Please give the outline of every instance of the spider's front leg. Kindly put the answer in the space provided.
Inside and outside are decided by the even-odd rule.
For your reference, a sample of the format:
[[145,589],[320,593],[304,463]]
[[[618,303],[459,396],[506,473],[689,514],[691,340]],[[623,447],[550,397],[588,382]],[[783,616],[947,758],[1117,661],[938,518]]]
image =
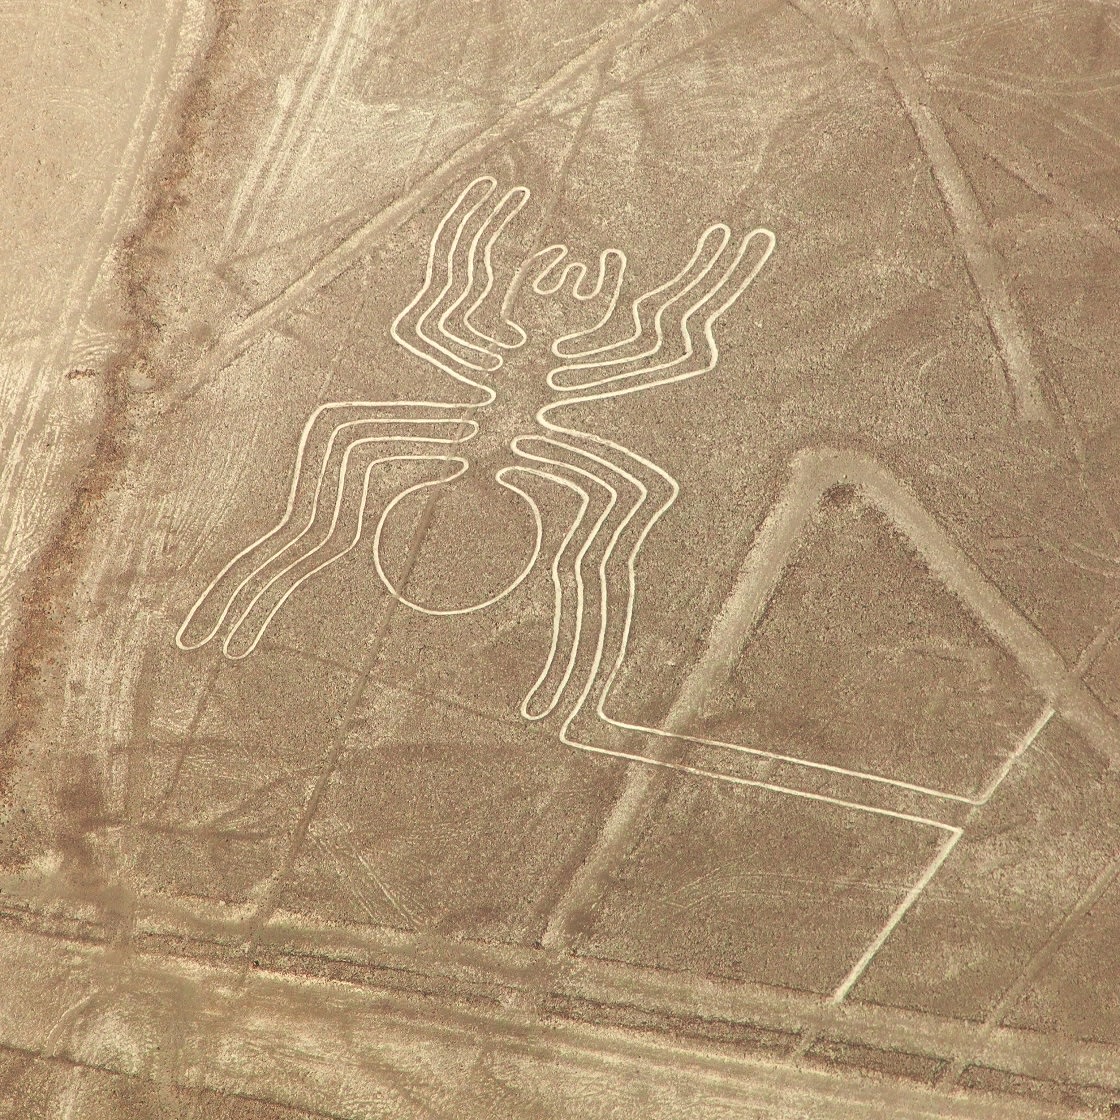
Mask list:
[[453,453],[476,433],[477,425],[461,418],[462,407],[424,402],[339,402],[320,406],[307,421],[298,445],[286,507],[277,524],[244,547],[216,575],[190,609],[174,640],[181,650],[191,650],[206,644],[225,628],[224,653],[235,658],[250,653],[278,609],[301,582],[354,546],[359,536],[375,466],[392,462],[428,460],[434,465],[437,483],[458,475],[466,464]]
[[494,374],[504,364],[499,350],[516,348],[526,341],[525,333],[501,313],[488,334],[474,322],[479,315],[486,317],[487,305],[496,297],[493,252],[512,219],[521,211],[530,195],[526,188],[513,188],[492,204],[496,180],[483,175],[466,186],[441,220],[431,238],[424,280],[411,301],[396,317],[389,331],[396,342],[405,350],[482,394],[472,403],[483,406],[495,399],[491,388],[477,379]]
[[631,306],[632,333],[622,340],[594,345],[601,329],[614,321],[615,303],[596,327],[557,339],[552,351],[565,362],[549,371],[547,382],[552,389],[563,394],[589,394],[583,400],[608,398],[691,379],[715,368],[719,353],[714,331],[715,323],[743,294],[764,267],[775,246],[774,234],[758,227],[736,241],[727,226],[717,222],[701,235],[691,258],[678,275],[636,298]]
[[676,497],[676,484],[663,470],[618,444],[591,435],[553,426],[549,435],[518,437],[512,447],[525,466],[508,470],[532,473],[574,493],[579,499],[578,510],[551,563],[554,592],[554,615],[551,647],[541,673],[522,704],[522,716],[532,720],[555,718],[561,740],[577,748],[587,745],[573,727],[583,715],[597,717],[603,697],[625,656],[633,617],[637,558],[646,537]]

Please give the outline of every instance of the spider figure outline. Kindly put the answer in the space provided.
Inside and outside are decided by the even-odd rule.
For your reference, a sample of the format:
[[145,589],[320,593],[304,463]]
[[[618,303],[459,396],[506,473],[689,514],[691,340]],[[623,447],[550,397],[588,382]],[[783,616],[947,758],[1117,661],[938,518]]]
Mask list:
[[[199,649],[227,627],[221,650],[234,661],[252,654],[271,621],[298,587],[357,547],[363,536],[373,475],[377,468],[399,462],[437,464],[440,475],[404,486],[383,505],[372,533],[373,564],[384,589],[403,606],[436,617],[482,612],[510,595],[541,562],[545,522],[532,488],[541,484],[572,497],[576,507],[548,564],[553,593],[551,639],[543,666],[519,706],[526,721],[554,720],[559,741],[578,750],[765,791],[872,818],[887,818],[934,832],[932,858],[829,998],[841,1003],[956,847],[964,828],[941,812],[985,805],[1054,711],[1047,710],[979,795],[937,790],[896,777],[623,720],[608,713],[606,703],[627,656],[636,603],[638,559],[649,535],[674,504],[681,487],[667,470],[616,440],[559,422],[562,408],[603,402],[689,380],[714,370],[720,355],[713,327],[754,282],[775,249],[775,235],[760,226],[736,241],[726,223],[714,223],[700,235],[689,261],[669,279],[632,299],[628,334],[601,343],[619,324],[618,310],[628,259],[618,248],[604,249],[592,270],[559,242],[529,254],[500,294],[496,287],[494,247],[531,197],[527,187],[514,187],[485,209],[498,187],[493,176],[480,176],[462,190],[431,236],[423,284],[389,328],[395,343],[471,392],[467,401],[404,400],[327,402],[314,409],[300,436],[285,512],[277,524],[237,553],[200,594],[174,637],[181,651]],[[539,297],[567,296],[594,309],[589,327],[555,335],[546,356],[557,361],[537,383],[552,395],[531,413],[534,430],[517,434],[500,449],[511,460],[494,471],[494,481],[528,505],[533,526],[529,561],[504,586],[478,603],[441,609],[410,600],[389,576],[380,555],[386,521],[408,496],[451,484],[471,470],[471,456],[502,397],[485,379],[503,370],[505,355],[526,346],[530,338],[513,313],[525,286]],[[857,780],[864,788],[932,798],[938,815],[848,797],[688,764],[598,739],[601,732],[725,749],[764,765],[791,764],[801,772]],[[760,526],[752,552],[771,553],[784,533],[784,519],[803,497],[811,506],[845,473],[868,475],[872,495],[895,520],[906,518],[914,499],[873,463],[828,452],[796,459],[791,489]],[[484,307],[498,303],[489,331],[476,324]],[[214,602],[220,606],[209,628],[198,617]],[[941,541],[930,547],[946,553],[953,545]]]
[[[656,463],[616,441],[560,422],[556,412],[687,381],[715,369],[720,354],[713,327],[758,276],[775,248],[774,233],[759,226],[736,241],[726,223],[714,223],[700,235],[689,261],[671,278],[632,299],[628,334],[600,343],[599,339],[616,331],[628,257],[616,247],[602,250],[594,267],[570,259],[569,246],[555,242],[522,260],[499,298],[496,286],[494,248],[532,196],[528,187],[516,186],[493,202],[498,182],[487,174],[468,183],[445,213],[431,237],[423,283],[389,328],[396,344],[470,390],[469,401],[404,400],[327,402],[315,408],[301,432],[285,511],[276,525],[237,553],[200,594],[174,637],[181,651],[197,650],[226,629],[221,651],[234,661],[252,654],[276,613],[301,585],[357,547],[365,532],[372,479],[377,468],[399,462],[437,464],[441,474],[404,487],[384,504],[372,532],[373,565],[384,588],[403,606],[436,617],[483,611],[510,595],[538,566],[546,533],[533,485],[556,487],[573,497],[577,509],[549,563],[553,594],[551,642],[542,669],[520,705],[521,717],[535,722],[558,713],[560,740],[571,746],[594,749],[572,738],[572,726],[596,693],[596,716],[625,728],[602,708],[626,657],[637,594],[636,564],[646,539],[677,499],[679,483]],[[506,353],[523,348],[530,337],[512,313],[525,285],[541,298],[563,294],[594,309],[591,325],[554,337],[548,351],[557,361],[542,379],[551,396],[532,415],[538,430],[515,435],[505,447],[514,461],[494,471],[494,481],[527,504],[535,537],[527,564],[504,587],[478,603],[448,608],[427,606],[407,597],[388,575],[381,553],[385,526],[395,509],[412,494],[453,483],[471,469],[470,447],[501,393],[485,380],[503,369]],[[485,306],[501,298],[495,324],[485,329],[476,323]],[[206,606],[222,604],[208,629],[198,621]]]

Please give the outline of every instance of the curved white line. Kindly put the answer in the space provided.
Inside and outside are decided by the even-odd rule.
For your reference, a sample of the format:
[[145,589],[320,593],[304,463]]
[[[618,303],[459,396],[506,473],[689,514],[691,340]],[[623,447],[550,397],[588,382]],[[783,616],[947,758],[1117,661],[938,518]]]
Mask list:
[[572,340],[595,334],[614,316],[621,291],[629,259],[621,250],[610,248],[600,253],[596,285],[588,294],[581,296],[577,290],[572,291],[576,299],[589,300],[596,298],[600,295],[607,281],[608,272],[607,263],[609,259],[616,259],[618,263],[618,270],[612,286],[611,296],[600,318],[592,325],[582,330],[558,337],[552,342],[551,351],[557,357],[562,358],[580,356],[576,354],[566,355],[563,350],[563,345]]
[[[948,837],[929,864],[903,897],[879,932],[831,995],[831,1002],[838,1003],[844,999],[951,853],[963,832],[961,827],[940,820],[754,779],[743,778],[702,768],[593,745],[576,739],[571,730],[599,676],[604,640],[609,628],[606,569],[625,523],[611,537],[600,564],[601,605],[598,641],[590,671],[585,674],[585,684],[560,731],[560,741],[576,749],[633,763],[642,763],[693,776],[705,777],[741,787],[755,788],[820,804],[935,829]],[[648,533],[675,501],[679,488],[667,473],[655,467],[658,474],[673,483],[669,497],[649,517],[627,559],[628,585],[628,602],[617,654],[597,703],[597,714],[607,722],[621,728],[696,742],[704,741],[610,719],[605,713],[604,704],[627,652],[635,597],[635,561]],[[609,444],[627,456],[642,459],[619,445],[582,433],[582,437]]]
[[[540,250],[528,259],[530,263],[541,257],[551,254],[553,259],[542,268],[533,282],[532,289],[540,295],[551,295],[556,293],[567,285],[569,275],[575,274],[575,279],[572,284],[573,294],[587,276],[587,266],[581,262],[570,262],[560,270],[559,266],[569,255],[569,246],[557,242]],[[554,282],[548,283],[548,277],[559,269]]]
[[[461,221],[452,242],[449,258],[458,242],[463,225],[493,192],[497,185],[492,176],[480,176],[467,185],[440,221],[430,243],[424,283],[410,302],[396,317],[390,327],[390,335],[402,348],[446,373],[454,379],[484,393],[483,405],[491,403],[497,397],[493,389],[470,378],[458,366],[464,366],[477,372],[493,372],[464,361],[449,351],[428,339],[417,329],[417,336],[453,362],[455,366],[449,365],[434,354],[424,352],[402,336],[400,326],[430,290],[434,281],[436,252],[446,227],[469,194],[480,184],[486,184],[485,191],[469,210]],[[452,285],[450,274],[440,293],[420,318],[420,323],[440,301]]]
[[[520,711],[523,717],[532,721],[543,719],[555,710],[574,673],[581,645],[586,598],[583,574],[585,558],[603,525],[609,517],[617,503],[618,493],[615,489],[591,472],[573,467],[561,461],[531,454],[518,449],[515,453],[533,461],[569,470],[590,480],[606,490],[608,497],[604,507],[575,557],[573,567],[576,591],[575,622],[566,666],[559,682],[553,690],[551,699],[538,715],[530,715],[529,708],[540,686],[544,683],[545,675],[540,678],[523,700]],[[544,437],[525,437],[539,439]]]
[[[438,320],[437,327],[444,336],[466,348],[494,358],[498,362],[490,372],[496,372],[504,364],[504,359],[490,351],[457,335],[448,328],[447,321],[475,289],[475,265],[479,243],[484,234],[494,227],[483,251],[484,270],[486,277],[482,292],[462,318],[464,325],[478,337],[495,345],[503,345],[477,331],[469,325],[469,316],[482,302],[492,287],[494,281],[491,259],[493,245],[509,223],[524,207],[530,196],[528,188],[518,187],[507,192],[475,233],[467,253],[467,282],[459,296],[451,303]],[[515,196],[517,200],[513,207],[509,208],[503,219],[495,225],[495,220]]]
[[[497,399],[494,390],[473,380],[463,370],[492,373],[503,366],[503,357],[452,332],[448,321],[476,289],[476,258],[484,235],[482,290],[461,317],[462,328],[481,341],[507,350],[524,344],[528,337],[508,314],[510,298],[525,270],[535,261],[550,257],[532,284],[538,295],[551,295],[568,286],[577,301],[599,298],[607,281],[609,260],[618,259],[618,271],[607,307],[594,326],[554,339],[551,352],[557,357],[594,360],[570,361],[547,372],[546,383],[555,393],[578,394],[539,408],[535,420],[550,436],[519,436],[508,445],[515,456],[545,465],[551,470],[519,465],[498,470],[495,480],[531,506],[536,535],[529,562],[507,589],[476,605],[449,610],[425,608],[404,598],[389,581],[380,562],[381,534],[386,518],[408,494],[455,480],[469,468],[467,460],[458,456],[400,455],[379,458],[366,467],[355,534],[349,545],[303,574],[279,597],[244,653],[232,655],[230,643],[263,595],[291,570],[331,543],[343,504],[350,456],[363,443],[406,441],[408,437],[369,437],[350,442],[344,453],[330,526],[324,539],[272,576],[249,603],[230,630],[223,647],[227,656],[243,657],[251,653],[277,611],[297,587],[356,546],[361,536],[373,467],[404,458],[454,463],[459,468],[450,477],[416,483],[397,494],[382,510],[374,536],[374,562],[380,578],[394,598],[422,614],[447,616],[480,611],[504,598],[528,576],[542,553],[543,523],[535,498],[508,477],[519,471],[565,486],[581,497],[580,508],[555,553],[550,567],[554,593],[552,640],[544,667],[522,702],[521,716],[535,721],[555,710],[571,685],[584,638],[584,561],[622,497],[613,480],[625,478],[639,494],[606,542],[598,565],[599,605],[598,635],[579,695],[573,699],[560,730],[560,741],[579,749],[936,828],[951,836],[831,999],[841,1001],[953,848],[962,830],[946,822],[578,742],[570,732],[602,675],[607,637],[613,626],[609,570],[622,537],[651,495],[643,480],[584,445],[589,442],[657,475],[667,487],[667,496],[649,512],[626,557],[626,603],[616,649],[596,701],[595,714],[602,722],[622,730],[708,745],[974,804],[975,800],[900,781],[729,743],[676,734],[613,718],[605,707],[628,652],[636,598],[636,562],[649,533],[674,504],[680,486],[670,474],[618,443],[553,423],[549,417],[557,408],[609,399],[695,377],[716,367],[719,353],[712,326],[756,277],[775,249],[774,233],[758,228],[745,235],[730,265],[684,312],[678,324],[685,349],[676,358],[632,368],[665,350],[663,316],[711,273],[730,242],[730,228],[718,222],[703,233],[688,264],[671,280],[637,297],[630,308],[634,331],[629,338],[579,352],[569,345],[598,331],[615,315],[628,259],[618,249],[600,253],[596,283],[589,286],[587,265],[568,260],[568,246],[557,244],[536,252],[521,265],[504,297],[499,317],[518,339],[509,345],[477,329],[470,320],[494,287],[492,252],[497,239],[531,196],[527,188],[514,188],[505,195],[476,230],[466,251],[466,285],[438,317],[435,330],[447,340],[489,359],[481,366],[453,353],[424,332],[426,321],[440,308],[456,281],[456,254],[471,219],[496,188],[496,179],[483,175],[467,186],[444,216],[431,239],[424,283],[407,307],[394,319],[389,332],[402,348],[484,394],[481,408]],[[565,616],[565,593],[559,567],[577,533],[583,530],[591,492],[564,475],[574,474],[598,485],[608,494],[604,508],[584,538],[573,565],[576,589],[572,644],[565,669],[543,713],[533,714],[529,707],[554,670]],[[340,403],[318,408],[304,427],[287,507],[280,524],[233,558],[204,591],[176,635],[176,644],[186,650],[182,637],[201,604],[236,563],[281,530],[292,517],[308,436],[324,409],[348,407]],[[211,632],[198,645],[212,639],[247,582],[291,548],[314,526],[326,469],[339,431],[364,424],[404,422],[400,419],[369,418],[336,425],[330,434],[316,487],[309,525],[239,583]],[[480,184],[486,189],[460,217],[446,252],[444,286],[415,322],[415,336],[435,353],[426,353],[402,338],[399,327],[434,286],[436,254],[448,225]],[[598,468],[586,469],[564,459],[532,454],[523,445],[532,438]],[[769,243],[744,279],[732,281],[752,242],[761,236]],[[701,332],[707,355],[706,365],[690,362],[697,352],[690,324],[694,315],[707,308]],[[569,385],[559,384],[562,375],[581,370],[603,371],[622,367],[621,371]],[[720,236],[720,245],[698,272],[689,277],[714,234]],[[414,435],[414,442],[462,443],[478,430],[475,424],[469,436],[447,440]],[[666,295],[644,328],[645,306]],[[408,407],[457,408],[431,401],[406,403]],[[444,420],[409,418],[410,423],[448,423]],[[385,408],[376,402],[356,402],[359,407]],[[644,341],[641,353],[626,352]]]
[[[680,485],[659,467],[619,444],[552,423],[548,414],[561,405],[604,399],[694,376],[715,366],[718,350],[711,327],[721,314],[735,302],[765,264],[775,245],[772,232],[755,229],[744,238],[734,259],[717,282],[689,307],[681,322],[687,353],[669,363],[607,377],[580,386],[586,389],[668,369],[686,360],[694,351],[687,323],[699,308],[711,303],[727,285],[751,243],[759,234],[768,238],[768,246],[749,274],[707,316],[703,329],[710,356],[708,366],[636,386],[626,386],[546,406],[537,412],[536,421],[546,430],[572,439],[594,441],[657,474],[669,487],[669,496],[647,519],[626,560],[627,600],[620,642],[596,705],[596,714],[605,722],[620,729],[728,748],[757,756],[902,787],[920,793],[965,801],[969,799],[897,780],[720,741],[681,736],[613,718],[606,710],[606,703],[627,654],[636,596],[636,560],[648,535],[675,501]],[[521,446],[521,439],[535,438],[596,464],[615,477],[621,476],[637,488],[640,498],[616,527],[605,548],[599,566],[600,588],[600,632],[587,682],[569,714],[561,736],[564,740],[599,676],[606,636],[610,624],[607,570],[621,537],[650,494],[642,481],[611,462],[570,443],[543,437],[520,437],[511,444],[511,450],[525,458],[578,474],[602,486],[610,497],[574,561],[577,592],[576,622],[569,662],[544,714],[553,711],[572,680],[581,642],[585,589],[583,576],[585,557],[621,497],[616,487],[593,473],[560,459],[531,454]],[[528,707],[550,674],[557,653],[563,609],[563,591],[559,576],[559,563],[582,524],[591,499],[588,491],[553,472],[523,467],[502,469],[496,476],[499,483],[525,500],[532,510],[536,537],[528,564],[508,588],[480,603],[448,610],[426,608],[403,597],[388,579],[380,560],[380,540],[386,518],[409,493],[450,480],[425,481],[408,488],[394,497],[379,517],[374,543],[375,563],[382,582],[395,598],[419,612],[437,616],[463,614],[484,609],[504,598],[523,582],[539,558],[544,533],[539,508],[531,495],[506,479],[509,472],[520,469],[561,484],[582,496],[581,508],[556,553],[551,567],[556,603],[551,647],[542,673],[522,703],[522,714],[527,718],[543,718],[529,714]],[[326,468],[340,430],[372,423],[401,423],[402,417],[368,418],[337,425],[330,435],[315,494],[310,524],[257,568],[236,587],[213,629],[199,643],[188,645],[181,640],[197,609],[235,563],[288,524],[293,508],[308,436],[319,415],[328,408],[367,407],[453,408],[457,406],[430,402],[348,402],[322,406],[310,417],[301,440],[287,510],[279,525],[242,551],[223,569],[198,600],[175,638],[180,648],[193,649],[210,640],[224,622],[228,611],[248,583],[282,554],[295,546],[311,529],[318,514],[318,503]],[[551,294],[570,284],[576,299],[588,300],[601,295],[608,273],[608,261],[612,256],[619,261],[619,272],[607,310],[594,328],[557,339],[552,348],[558,353],[564,342],[591,333],[608,320],[615,310],[627,257],[616,249],[600,253],[596,284],[587,289],[588,268],[578,261],[559,269],[568,254],[567,246],[557,244],[537,252],[530,260],[551,257],[532,285],[541,294]],[[441,316],[438,326],[452,340],[470,346],[447,330],[447,319],[474,288],[474,263],[482,237],[491,229],[484,251],[485,282],[481,293],[463,317],[469,329],[484,341],[497,342],[473,328],[468,320],[494,286],[490,253],[499,235],[526,203],[530,193],[524,187],[508,191],[475,234],[468,253],[468,282],[465,290]],[[584,351],[581,356],[607,353],[625,345],[641,335],[642,306],[656,295],[671,290],[692,270],[713,233],[722,234],[720,246],[697,275],[665,301],[654,315],[655,345],[639,357],[658,352],[663,345],[662,318],[666,309],[695,287],[712,269],[729,242],[730,232],[726,226],[716,224],[703,233],[687,266],[670,281],[636,299],[631,310],[636,334],[623,342]],[[450,288],[454,256],[469,218],[493,192],[496,183],[491,177],[481,177],[465,188],[441,222],[432,241],[424,287],[395,323],[394,328],[432,285],[436,248],[449,221],[473,189],[483,182],[487,190],[460,220],[447,255],[449,278],[439,296],[421,318],[421,325]],[[325,545],[325,541],[286,566],[261,588],[240,615],[226,640],[227,645],[263,595],[292,568]],[[376,439],[357,440],[347,449],[328,540],[333,533],[338,519],[349,456],[356,446]],[[598,368],[638,360],[631,356],[600,362]],[[450,421],[407,417],[412,423],[445,424]],[[553,370],[550,377],[564,369],[596,368],[590,363]],[[497,221],[511,199],[518,202]],[[470,421],[471,432],[462,439],[469,439],[478,427]],[[266,627],[279,604],[267,615]],[[459,440],[429,440],[433,442],[463,442]],[[368,472],[362,501],[368,491]]]
[[[522,441],[531,439],[551,445],[571,453],[581,460],[595,462],[615,477],[621,476],[637,489],[639,496],[612,535],[599,566],[600,588],[600,631],[597,650],[589,678],[592,685],[598,674],[608,617],[608,602],[606,586],[606,567],[621,536],[648,497],[649,490],[639,479],[605,459],[585,449],[545,436],[526,436],[515,439],[510,445],[515,454],[590,478],[609,493],[608,504],[586,538],[576,560],[575,568],[577,593],[575,635],[567,667],[549,705],[538,719],[552,712],[572,678],[579,649],[584,608],[583,560],[598,536],[603,525],[618,503],[620,494],[617,488],[597,474],[566,461],[533,454],[520,446]],[[584,704],[589,685],[577,702],[577,710]],[[522,715],[526,715],[527,704],[532,698],[532,691],[522,706]],[[579,437],[583,433],[565,432]]]
[[[685,347],[684,353],[672,360],[569,385],[557,384],[557,375],[574,370],[588,370],[627,364],[659,353],[665,344],[661,321],[665,310],[707,274],[711,265],[681,293],[665,303],[658,310],[653,321],[655,343],[642,354],[594,362],[563,365],[550,370],[546,379],[550,388],[563,393],[581,392],[604,385],[636,378],[648,378],[653,374],[672,369],[688,361],[696,351],[688,323],[693,315],[713,301],[726,286],[742,261],[752,241],[760,236],[768,242],[766,248],[749,272],[730,293],[705,319],[702,332],[709,356],[706,364],[677,375],[663,376],[628,388],[632,391],[688,379],[709,371],[717,364],[719,351],[712,327],[721,315],[739,298],[765,265],[773,251],[776,242],[772,231],[758,228],[746,235],[732,261],[717,282],[686,310],[680,321],[680,328]],[[602,399],[597,396],[585,399]]]
[[[456,273],[455,256],[470,221],[492,193],[496,184],[490,179],[490,185],[483,196],[463,214],[459,220],[448,246],[444,262],[446,279],[439,293],[420,315],[412,328],[420,339],[458,364],[479,372],[494,373],[504,364],[502,357],[477,346],[467,346],[491,361],[480,365],[449,350],[425,332],[425,324],[441,305],[456,284]],[[473,267],[473,259],[468,259],[468,277]],[[432,252],[436,249],[436,239],[433,239]],[[470,289],[464,289],[463,296]]]
[[[622,350],[634,343],[641,343],[648,335],[648,330],[643,327],[642,316],[644,305],[658,296],[669,293],[653,315],[654,344],[638,354],[624,353],[618,357],[591,362],[566,364],[550,371],[547,379],[550,387],[563,392],[563,387],[554,384],[555,375],[569,369],[596,368],[639,360],[656,355],[663,343],[660,321],[666,308],[677,302],[700,283],[714,267],[730,240],[731,234],[729,227],[722,223],[716,223],[703,232],[688,263],[674,276],[660,285],[636,297],[631,306],[633,329],[629,337],[581,352],[574,352],[570,357],[585,358]],[[707,242],[714,234],[719,236],[720,244],[704,265],[683,287],[679,286],[704,255]]]
[[[973,799],[877,775],[714,740],[678,735],[655,728],[615,719],[604,708],[628,651],[636,592],[636,560],[648,535],[673,504],[679,491],[679,483],[654,464],[619,444],[552,423],[548,414],[572,400],[544,406],[535,418],[547,430],[575,438],[589,439],[637,461],[660,476],[670,486],[670,495],[648,518],[626,560],[628,595],[619,645],[596,704],[596,715],[606,723],[623,730],[716,747],[724,747],[770,760],[784,762],[905,789],[914,792],[955,801],[971,803]],[[610,627],[607,596],[607,569],[621,535],[641,506],[640,502],[616,529],[605,549],[599,566],[600,584],[600,637],[580,695],[573,703],[559,737],[569,745],[590,749],[572,739],[570,732],[599,676],[605,638]],[[691,308],[683,320],[687,332],[687,321],[697,308],[711,301],[724,287],[743,257],[751,241],[761,233],[769,242],[765,252],[749,273],[707,317],[704,330],[712,355],[708,368],[714,367],[718,351],[711,328],[720,315],[735,302],[765,264],[774,248],[773,234],[765,230],[754,230],[744,239],[734,260],[714,287]],[[553,246],[546,250],[554,256],[538,278],[541,283],[565,257],[566,247]],[[636,387],[626,386],[582,399],[599,400],[636,391]],[[548,292],[558,290],[570,270],[571,266],[562,273],[560,282],[544,286]],[[570,665],[561,684],[560,693],[569,684],[574,666]],[[678,376],[658,380],[655,385],[683,379]],[[592,457],[602,464],[617,469],[617,464],[607,464],[596,456]],[[591,533],[597,535],[602,523],[601,518]],[[686,376],[694,376],[706,370],[691,370]],[[631,482],[638,482],[628,472],[622,471]],[[952,827],[941,822],[929,822],[948,829]],[[547,673],[547,668],[535,687],[539,687]],[[586,554],[588,545],[581,550],[580,561]],[[576,607],[582,614],[583,606],[581,601]],[[900,815],[884,809],[886,815]],[[560,632],[558,621],[553,633]]]
[[[458,440],[432,437],[386,436],[372,436],[353,440],[346,446],[338,475],[334,506],[329,527],[322,541],[299,554],[285,566],[266,580],[232,624],[223,645],[223,650],[228,652],[232,637],[238,631],[257,603],[275,583],[304,560],[326,546],[333,535],[341,514],[351,454],[359,447],[376,443],[439,444],[458,444]],[[319,514],[319,502],[326,469],[333,451],[334,440],[345,425],[340,425],[332,432],[323,461],[308,523],[293,539],[272,554],[243,579],[231,597],[223,616],[249,583],[273,564],[315,528]],[[279,608],[278,605],[270,612],[261,628],[261,633]],[[444,459],[448,457],[432,454],[412,456],[418,458]]]
[[[581,502],[579,510],[553,557],[550,567],[554,596],[552,631],[550,649],[540,673],[523,700],[519,710],[524,719],[535,720],[547,715],[547,711],[540,716],[532,716],[528,710],[531,700],[551,673],[558,650],[564,599],[564,593],[559,571],[561,559],[582,522],[590,503],[589,493],[576,484],[556,474],[531,467],[519,466],[502,468],[499,474],[518,472],[528,473],[566,487],[580,496]],[[530,502],[537,505],[531,496],[522,491]]]
[[[292,517],[301,480],[308,441],[318,420],[332,410],[362,408],[377,412],[393,409],[428,408],[462,411],[462,405],[406,401],[387,402],[369,401],[351,401],[326,403],[315,409],[305,424],[300,438],[285,510],[276,526],[253,541],[234,556],[209,583],[192,606],[175,636],[175,645],[186,653],[210,642],[221,626],[236,596],[253,573],[238,585],[212,628],[201,640],[189,644],[184,641],[184,636],[198,610],[221,581],[237,563],[261,545],[283,531]],[[328,440],[327,451],[321,463],[314,499],[317,503],[330,453],[337,433],[341,428],[361,424],[438,424],[463,423],[458,417],[432,418],[390,415],[385,417],[375,416],[336,425]],[[444,441],[456,445],[472,437],[479,429],[474,421],[467,421],[465,425],[471,429],[465,436]]]
[[[520,707],[520,714],[531,722],[543,719],[555,710],[574,672],[580,648],[585,610],[585,588],[583,576],[583,562],[601,527],[612,511],[618,494],[610,487],[588,471],[574,471],[596,482],[608,492],[608,501],[589,534],[583,539],[583,543],[572,564],[576,597],[573,630],[566,663],[559,681],[552,690],[551,698],[536,715],[530,709],[538,693],[551,674],[556,656],[560,626],[563,616],[554,616],[553,641],[548,658],[537,680],[526,695]],[[562,587],[559,581],[559,566],[568,545],[582,524],[590,499],[588,491],[565,480],[552,472],[541,472],[581,494],[584,498],[579,514],[566,535],[561,548],[555,556],[552,571],[556,600],[562,612],[564,599]],[[548,458],[519,453],[534,461],[569,469],[568,465]]]
[[[494,273],[492,259],[493,248],[498,238],[504,231],[510,220],[518,214],[531,197],[531,191],[523,187],[514,189],[523,193],[521,200],[505,220],[498,226],[485,245],[483,253],[483,260],[486,277],[486,282],[482,292],[463,316],[463,324],[476,337],[504,349],[515,349],[524,345],[528,339],[526,333],[518,324],[508,317],[504,303],[499,310],[499,319],[518,337],[515,343],[506,343],[481,331],[470,321],[489,295],[494,283]],[[512,189],[506,197],[516,193]]]
[[[277,612],[301,584],[352,550],[359,542],[364,526],[366,502],[373,468],[383,463],[397,461],[429,461],[455,464],[460,468],[449,477],[426,481],[420,486],[434,486],[447,484],[462,476],[469,466],[468,461],[460,457],[449,457],[414,454],[379,457],[368,465],[364,474],[362,495],[355,534],[350,544],[344,549],[334,554],[295,580],[269,611],[248,647],[240,654],[231,652],[231,641],[262,592],[257,596],[228,633],[223,645],[223,653],[229,660],[240,660],[252,653]],[[296,559],[265,586],[270,586],[281,576],[328,544],[336,526],[341,504],[341,487],[328,535],[321,543]],[[346,452],[347,458],[355,445],[351,445]]]
[[424,482],[405,489],[395,496],[381,514],[374,535],[372,548],[374,565],[381,582],[392,597],[402,604],[424,615],[440,617],[463,615],[483,610],[507,597],[527,578],[535,566],[540,554],[543,537],[543,527],[539,509],[534,501],[518,488],[502,480],[499,473],[495,476],[500,485],[517,494],[529,503],[534,518],[536,539],[528,563],[516,578],[501,591],[481,602],[458,608],[440,609],[425,607],[405,597],[395,586],[384,571],[380,556],[382,530],[385,522],[397,504],[410,494],[432,484]]
[[[619,643],[596,704],[595,714],[604,722],[619,729],[669,740],[732,750],[771,761],[786,763],[875,783],[958,803],[978,804],[976,799],[864,771],[860,771],[718,740],[678,734],[612,717],[606,710],[606,704],[628,653],[636,598],[636,562],[649,533],[674,504],[679,491],[679,485],[673,477],[654,464],[619,444],[588,434],[560,428],[543,420],[551,429],[593,441],[634,459],[655,472],[670,485],[670,495],[649,517],[626,558],[627,600]],[[619,526],[608,543],[600,563],[601,608],[600,627],[601,639],[585,678],[587,683],[574,703],[559,736],[569,746],[592,749],[570,737],[570,727],[579,716],[599,675],[603,646],[608,628],[605,599],[606,571],[618,542],[629,521],[637,512],[641,504]],[[570,678],[570,673],[565,676],[565,688]]]

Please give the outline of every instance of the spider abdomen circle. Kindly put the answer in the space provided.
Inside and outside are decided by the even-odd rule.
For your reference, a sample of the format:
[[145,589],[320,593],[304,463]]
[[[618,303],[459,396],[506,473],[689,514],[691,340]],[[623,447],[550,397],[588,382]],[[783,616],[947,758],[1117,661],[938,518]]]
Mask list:
[[436,616],[461,615],[485,609],[507,597],[530,575],[540,554],[543,529],[536,503],[513,484],[472,470],[460,480],[439,485],[429,494],[423,484],[405,489],[386,505],[373,536],[373,559],[379,578],[394,599],[420,613]]

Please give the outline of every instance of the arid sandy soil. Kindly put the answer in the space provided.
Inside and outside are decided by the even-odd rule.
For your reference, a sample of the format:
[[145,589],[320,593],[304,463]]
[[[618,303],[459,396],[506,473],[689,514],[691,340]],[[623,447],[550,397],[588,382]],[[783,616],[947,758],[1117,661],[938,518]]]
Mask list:
[[0,294],[0,1115],[18,1117],[652,1120],[1107,1116],[1120,1114],[1120,317],[1120,9],[1110,0],[267,0],[0,1]]

